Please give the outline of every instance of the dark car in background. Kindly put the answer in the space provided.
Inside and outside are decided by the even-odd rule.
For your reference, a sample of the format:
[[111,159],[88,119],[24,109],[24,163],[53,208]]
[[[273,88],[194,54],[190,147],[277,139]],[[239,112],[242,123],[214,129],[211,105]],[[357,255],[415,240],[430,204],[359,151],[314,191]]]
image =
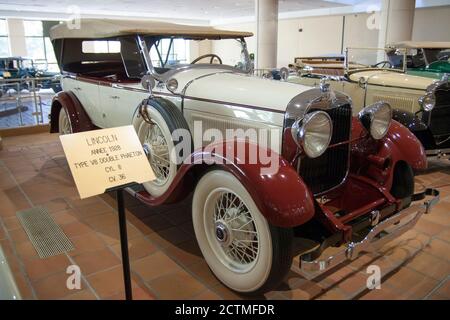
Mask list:
[[[10,89],[18,90],[17,89],[23,90],[24,89],[28,90],[32,89],[32,78],[37,78],[35,85],[35,89],[52,89],[56,93],[61,91],[59,73],[47,71],[46,68],[38,68],[36,63],[31,58],[17,57],[0,57],[0,79],[17,79],[17,81],[3,81],[0,92],[0,96],[5,93]],[[38,79],[42,77],[42,81]]]

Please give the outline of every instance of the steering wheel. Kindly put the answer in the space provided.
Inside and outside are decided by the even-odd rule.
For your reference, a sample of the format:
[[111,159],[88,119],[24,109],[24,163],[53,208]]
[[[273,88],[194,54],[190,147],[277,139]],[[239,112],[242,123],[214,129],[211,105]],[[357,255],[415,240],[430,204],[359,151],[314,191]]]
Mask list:
[[190,63],[192,64],[196,64],[199,61],[207,57],[211,57],[210,62],[211,65],[216,57],[220,64],[222,64],[222,60],[218,55],[210,53],[211,54],[206,54],[198,57]]
[[387,61],[382,61],[373,65],[372,66],[372,67],[383,68],[392,68],[392,64],[391,62],[386,60]]

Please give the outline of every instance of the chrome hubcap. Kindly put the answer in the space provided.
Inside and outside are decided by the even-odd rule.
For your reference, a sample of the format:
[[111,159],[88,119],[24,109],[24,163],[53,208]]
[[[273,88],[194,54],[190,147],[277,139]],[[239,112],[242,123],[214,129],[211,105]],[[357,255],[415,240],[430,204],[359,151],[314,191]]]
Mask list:
[[223,221],[219,221],[217,222],[216,223],[216,231],[215,229],[216,238],[221,244],[222,246],[226,246],[230,245],[229,240],[233,237],[230,237],[230,232],[228,226]]
[[251,264],[256,260],[259,250],[259,240],[254,221],[247,207],[241,199],[233,193],[229,192],[222,192],[216,200],[214,214],[215,237],[220,246],[221,250],[226,257],[231,260],[234,265],[239,266]]

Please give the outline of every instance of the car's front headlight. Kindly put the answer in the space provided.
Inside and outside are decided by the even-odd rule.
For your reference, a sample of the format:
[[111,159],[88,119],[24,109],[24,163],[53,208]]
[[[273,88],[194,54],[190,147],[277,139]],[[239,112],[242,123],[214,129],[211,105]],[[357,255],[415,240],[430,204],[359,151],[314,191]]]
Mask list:
[[391,107],[388,103],[384,102],[378,102],[363,109],[359,114],[359,118],[361,122],[366,129],[375,140],[379,140],[383,138],[387,133],[392,119],[392,111]]
[[436,103],[436,101],[435,97],[433,93],[430,92],[420,98],[419,101],[420,106],[424,109],[423,110],[428,112],[432,110],[434,107]]
[[305,152],[308,157],[313,158],[320,157],[327,149],[331,140],[333,128],[330,116],[325,111],[317,111],[308,114],[302,119],[297,120],[292,127],[292,134],[295,141]]

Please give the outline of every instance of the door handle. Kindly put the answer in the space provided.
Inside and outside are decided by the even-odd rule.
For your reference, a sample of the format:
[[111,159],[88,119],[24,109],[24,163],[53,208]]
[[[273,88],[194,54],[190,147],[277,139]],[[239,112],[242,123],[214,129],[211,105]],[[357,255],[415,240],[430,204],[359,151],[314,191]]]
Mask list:
[[116,100],[121,98],[118,96],[110,96],[110,98]]
[[82,87],[75,87],[74,90],[79,91],[83,90],[80,88]]

